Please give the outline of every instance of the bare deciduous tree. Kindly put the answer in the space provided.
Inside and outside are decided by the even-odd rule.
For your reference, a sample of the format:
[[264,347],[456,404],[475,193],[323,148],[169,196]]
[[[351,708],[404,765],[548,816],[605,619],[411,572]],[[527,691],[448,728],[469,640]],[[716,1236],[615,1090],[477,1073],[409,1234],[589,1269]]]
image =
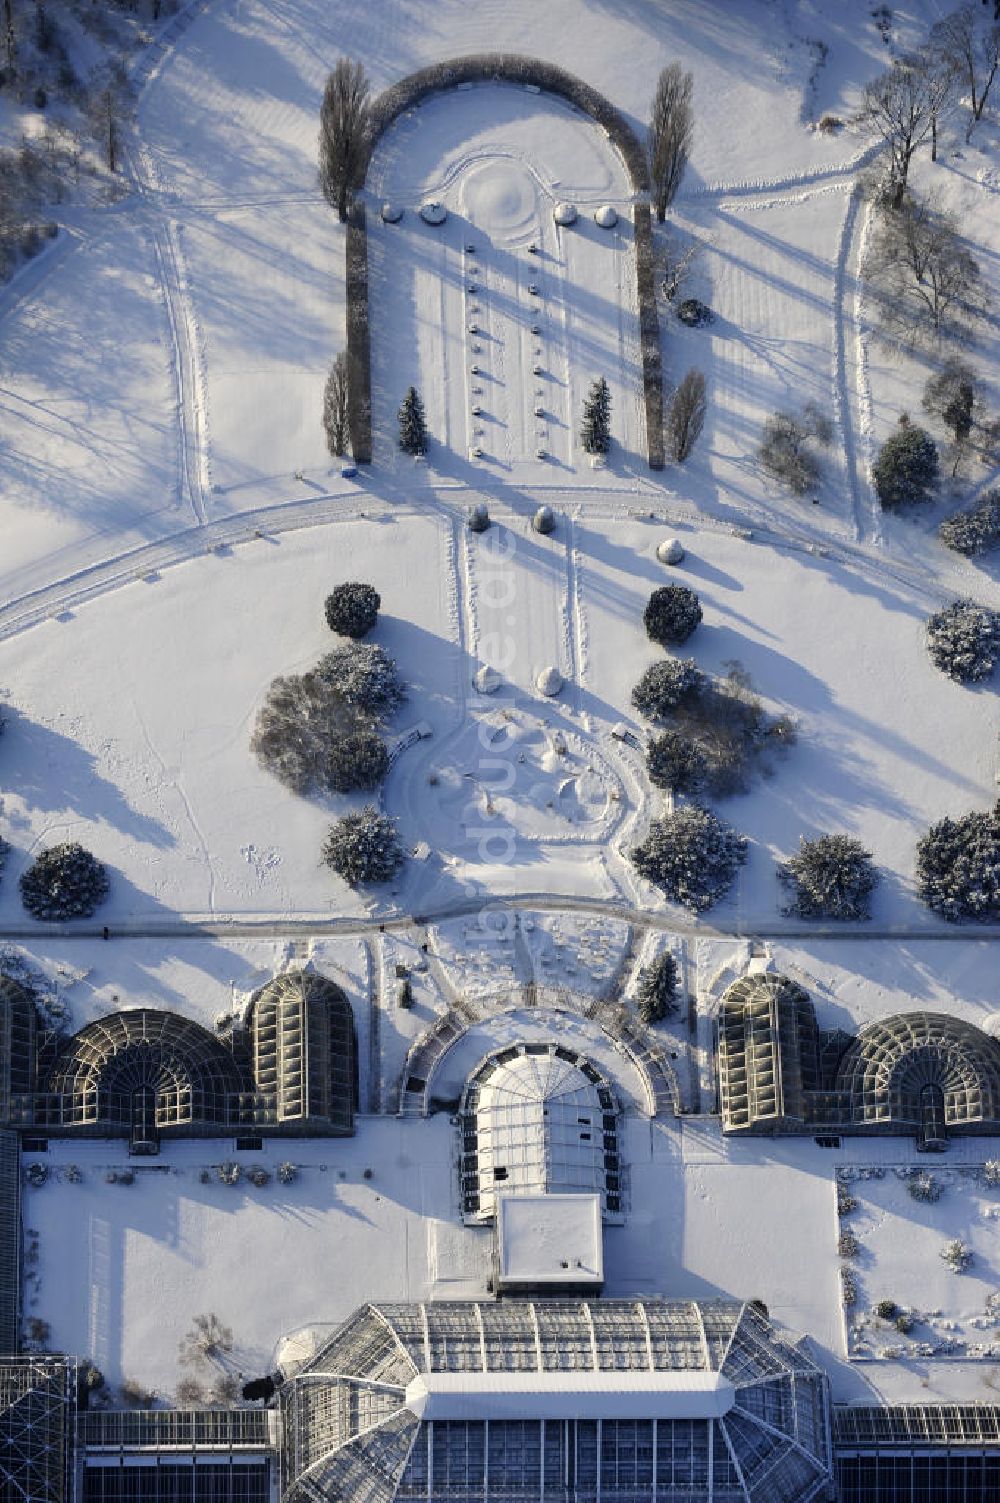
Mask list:
[[101,144],[109,172],[116,172],[119,166],[121,133],[134,107],[135,93],[124,59],[120,57],[92,77],[89,110],[90,125],[96,140]]
[[674,302],[685,285],[703,248],[702,243],[693,239],[682,249],[680,244],[675,242],[675,238],[669,235],[658,256],[658,270],[660,278],[660,289],[663,296],[668,302]]
[[890,201],[895,208],[902,204],[912,157],[919,146],[936,128],[937,120],[945,109],[954,87],[953,74],[926,53],[914,53],[895,60],[890,68],[866,85],[856,121],[875,130],[888,145],[890,152]]
[[666,433],[668,449],[673,460],[681,464],[688,458],[703,428],[707,409],[705,375],[696,369],[691,369],[685,375],[673,394],[668,411],[666,423]]
[[654,207],[658,221],[662,223],[680,185],[686,166],[693,129],[692,93],[693,81],[691,73],[684,71],[678,63],[671,63],[660,72],[652,107],[649,131],[649,154]]
[[964,91],[969,92],[970,116],[966,132],[966,141],[970,139],[974,125],[981,119],[991,88],[1000,66],[1000,24],[983,26],[974,6],[967,3],[936,24],[931,30],[931,47],[951,71]]
[[341,223],[346,222],[351,193],[367,148],[367,130],[369,118],[369,84],[361,62],[341,57],[327,79],[321,107],[319,170],[321,188],[328,202],[336,209]]
[[978,263],[964,244],[953,216],[939,209],[932,195],[923,200],[907,194],[896,208],[884,213],[873,241],[869,273],[881,295],[883,333],[911,348],[930,336],[936,340],[967,335],[969,322],[983,310],[982,280]]
[[346,354],[340,351],[333,361],[324,389],[323,422],[329,452],[336,457],[345,454],[349,436],[348,413],[348,367]]

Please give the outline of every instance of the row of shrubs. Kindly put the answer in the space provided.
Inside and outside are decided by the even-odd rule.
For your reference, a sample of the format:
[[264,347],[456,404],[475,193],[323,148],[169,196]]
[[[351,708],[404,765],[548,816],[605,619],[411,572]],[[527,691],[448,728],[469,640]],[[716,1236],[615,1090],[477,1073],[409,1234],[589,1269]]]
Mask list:
[[[767,734],[767,719],[744,679],[737,679],[735,695],[731,683],[711,684],[692,659],[669,658],[649,666],[633,690],[632,703],[648,720],[669,726],[647,747],[650,778],[656,785],[693,798],[706,789],[718,795],[746,785],[746,760]],[[747,840],[710,810],[694,802],[677,807],[652,822],[645,840],[630,853],[638,873],[662,888],[668,897],[700,913],[725,895],[747,854]],[[939,821],[918,842],[916,856],[917,892],[922,901],[948,921],[1000,921],[1000,802],[992,811]],[[829,834],[801,841],[799,851],[778,868],[778,878],[790,893],[784,913],[806,919],[864,920],[870,915],[870,899],[880,880],[871,855],[858,840],[843,834]],[[1000,653],[1000,625],[994,613],[960,603],[939,614],[928,643],[937,663],[955,676],[982,677]],[[697,593],[685,586],[669,585],[653,591],[643,616],[650,639],[666,647],[686,643],[703,618]],[[789,722],[770,721],[769,729],[787,741],[795,729]]]

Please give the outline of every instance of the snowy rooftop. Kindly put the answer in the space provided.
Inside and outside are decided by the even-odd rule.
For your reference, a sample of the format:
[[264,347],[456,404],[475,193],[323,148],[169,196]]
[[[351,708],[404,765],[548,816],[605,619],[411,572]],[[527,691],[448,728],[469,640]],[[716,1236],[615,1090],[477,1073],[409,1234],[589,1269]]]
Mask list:
[[701,1420],[722,1417],[732,1408],[737,1394],[732,1382],[717,1372],[603,1372],[501,1373],[434,1373],[417,1375],[406,1387],[405,1405],[421,1420],[577,1420],[622,1418],[636,1420]]
[[600,1199],[597,1194],[504,1195],[497,1196],[497,1231],[498,1273],[501,1284],[592,1284],[599,1288],[603,1281],[603,1234]]

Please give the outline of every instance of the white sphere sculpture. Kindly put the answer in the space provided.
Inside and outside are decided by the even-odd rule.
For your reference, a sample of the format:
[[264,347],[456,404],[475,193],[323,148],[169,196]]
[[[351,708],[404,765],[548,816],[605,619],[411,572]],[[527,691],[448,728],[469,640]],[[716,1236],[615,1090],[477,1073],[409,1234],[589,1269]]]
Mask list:
[[447,210],[441,202],[429,198],[422,205],[420,211],[421,218],[430,225],[437,226],[443,223],[447,217]]
[[540,671],[536,678],[536,687],[541,694],[550,697],[557,695],[563,687],[564,680],[559,670],[553,666],[547,666]]
[[382,221],[388,224],[396,224],[402,219],[404,212],[403,206],[387,201],[382,204],[380,212]]
[[571,226],[576,220],[579,214],[574,203],[567,201],[561,201],[554,207],[553,217],[556,224],[562,226]]
[[678,538],[670,538],[662,541],[658,546],[656,552],[659,561],[668,565],[678,565],[685,556],[685,550]]
[[476,690],[483,694],[492,694],[499,689],[501,682],[501,677],[495,669],[487,665],[483,665],[476,672],[474,682]]
[[599,207],[595,214],[595,220],[598,226],[605,229],[610,229],[616,225],[618,218],[617,211],[611,206],[606,204]]

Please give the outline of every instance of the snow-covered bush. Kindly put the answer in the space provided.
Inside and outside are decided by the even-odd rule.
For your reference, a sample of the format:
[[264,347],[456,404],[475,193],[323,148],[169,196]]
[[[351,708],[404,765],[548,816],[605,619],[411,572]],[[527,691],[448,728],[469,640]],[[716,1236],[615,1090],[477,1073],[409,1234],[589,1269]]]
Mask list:
[[367,806],[360,811],[346,815],[331,827],[323,846],[322,854],[325,864],[353,887],[363,883],[388,881],[395,875],[404,860],[395,822],[377,811],[373,806]]
[[663,720],[682,703],[693,701],[701,693],[706,681],[704,675],[697,667],[693,659],[668,658],[650,665],[644,672],[632,691],[631,700],[633,706],[649,720]]
[[898,1305],[894,1300],[887,1298],[881,1300],[876,1304],[874,1312],[879,1319],[886,1320],[894,1320],[898,1312]]
[[43,851],[19,880],[21,899],[28,912],[39,920],[53,921],[91,916],[108,896],[110,886],[106,869],[93,855],[77,843],[67,842]]
[[918,1171],[908,1176],[906,1183],[907,1190],[911,1197],[920,1202],[933,1203],[940,1199],[943,1192],[943,1187],[940,1181],[932,1174],[926,1171]]
[[470,508],[467,517],[467,528],[474,533],[482,533],[490,527],[491,521],[487,505],[479,501]]
[[0,876],[1,878],[8,861],[11,847],[7,841],[0,837]]
[[204,1387],[200,1380],[191,1374],[180,1377],[175,1387],[174,1393],[175,1401],[178,1407],[187,1409],[204,1407],[206,1400],[206,1395]]
[[838,1217],[843,1217],[852,1213],[857,1207],[857,1200],[850,1192],[842,1181],[838,1180],[836,1188],[836,1208]]
[[859,1246],[856,1236],[850,1229],[844,1229],[839,1233],[837,1250],[839,1257],[848,1258],[858,1255]]
[[959,1273],[965,1272],[974,1260],[972,1250],[967,1243],[960,1238],[948,1240],[939,1251],[939,1255],[954,1272]]
[[34,1188],[40,1188],[47,1182],[49,1175],[48,1166],[40,1162],[32,1162],[25,1168],[25,1181]]
[[318,670],[306,674],[275,678],[270,685],[255,724],[250,745],[260,765],[294,793],[307,794],[317,788],[339,792],[376,787],[388,769],[388,754],[373,725]]
[[918,426],[903,420],[882,446],[872,470],[874,485],[881,505],[885,510],[929,500],[937,487],[939,470],[937,446],[929,434]]
[[963,683],[980,681],[990,676],[1000,653],[1000,615],[970,601],[958,600],[929,617],[925,628],[928,653],[934,665],[954,680]]
[[379,645],[349,640],[320,659],[315,671],[327,683],[351,706],[378,720],[387,719],[403,700],[404,692],[396,663]]
[[232,1351],[234,1340],[232,1329],[222,1323],[218,1316],[213,1313],[195,1315],[191,1327],[179,1343],[179,1361],[186,1366],[200,1364],[217,1358]]
[[547,505],[542,505],[536,511],[532,520],[532,529],[541,535],[548,535],[553,532],[555,525],[555,519],[552,509]]
[[337,634],[359,640],[374,628],[381,603],[381,597],[371,584],[349,581],[337,586],[326,599],[324,608],[327,625]]
[[239,1163],[232,1161],[226,1161],[218,1166],[217,1172],[219,1181],[223,1184],[234,1187],[240,1180],[242,1176],[242,1169]]
[[156,1393],[145,1384],[138,1380],[127,1377],[122,1380],[119,1391],[124,1408],[148,1410],[156,1404]]
[[345,734],[334,738],[330,744],[325,765],[324,783],[330,790],[340,793],[372,790],[380,784],[388,771],[389,761],[386,746],[375,730],[365,726],[361,726]]
[[409,978],[404,978],[399,987],[397,993],[397,1004],[399,1008],[406,1010],[412,1009],[413,1001],[412,985]]
[[986,1184],[991,1187],[1000,1187],[1000,1160],[994,1159],[985,1162],[983,1168],[983,1175]]
[[677,963],[671,951],[664,951],[652,962],[641,969],[636,989],[636,1003],[639,1016],[645,1024],[651,1025],[676,1012],[678,1007],[677,990]]
[[1000,920],[1000,806],[999,802],[991,811],[970,813],[957,819],[947,817],[936,824],[918,841],[916,855],[918,894],[922,901],[951,923],[969,919],[986,922]]
[[904,1311],[900,1311],[895,1318],[894,1324],[897,1331],[905,1335],[909,1335],[913,1329],[915,1322],[915,1318],[909,1313]]
[[765,420],[757,453],[758,462],[770,476],[789,488],[797,496],[806,495],[817,487],[820,479],[820,463],[808,442],[815,436],[813,426],[808,419],[790,412],[780,411]]
[[804,918],[825,918],[856,921],[870,918],[869,899],[879,880],[879,875],[873,866],[871,855],[857,839],[844,835],[822,835],[812,840],[801,838],[799,851],[776,869],[779,881],[793,889],[792,899],[782,911],[786,914]]
[[994,489],[987,493],[977,506],[957,513],[941,522],[938,530],[941,540],[951,549],[969,557],[979,555],[1000,547],[1000,489]]
[[677,585],[660,586],[652,592],[644,612],[644,624],[649,638],[663,646],[682,643],[688,639],[702,620],[703,612],[697,594],[687,586]]
[[297,1176],[297,1170],[295,1164],[289,1161],[282,1161],[277,1166],[276,1171],[277,1179],[281,1184],[286,1185],[294,1182]]
[[856,1304],[858,1297],[858,1291],[856,1278],[852,1269],[842,1265],[839,1270],[841,1289],[841,1300],[844,1307],[851,1307]]
[[677,317],[685,324],[690,327],[698,327],[713,323],[715,316],[711,308],[697,298],[688,298],[681,301],[676,308]]
[[653,821],[644,842],[632,849],[631,858],[640,875],[662,888],[667,896],[696,912],[707,910],[729,890],[739,865],[746,860],[747,840],[708,809],[689,804]]
[[647,747],[647,765],[650,781],[656,786],[672,792],[690,795],[696,793],[704,784],[707,768],[705,756],[694,742],[680,731],[667,730],[652,740]]
[[258,1188],[264,1187],[270,1182],[271,1176],[269,1171],[262,1166],[256,1165],[250,1168],[247,1173],[247,1177],[251,1184]]
[[83,1173],[80,1167],[74,1163],[68,1163],[63,1170],[63,1177],[68,1184],[78,1184],[82,1182],[83,1178]]

